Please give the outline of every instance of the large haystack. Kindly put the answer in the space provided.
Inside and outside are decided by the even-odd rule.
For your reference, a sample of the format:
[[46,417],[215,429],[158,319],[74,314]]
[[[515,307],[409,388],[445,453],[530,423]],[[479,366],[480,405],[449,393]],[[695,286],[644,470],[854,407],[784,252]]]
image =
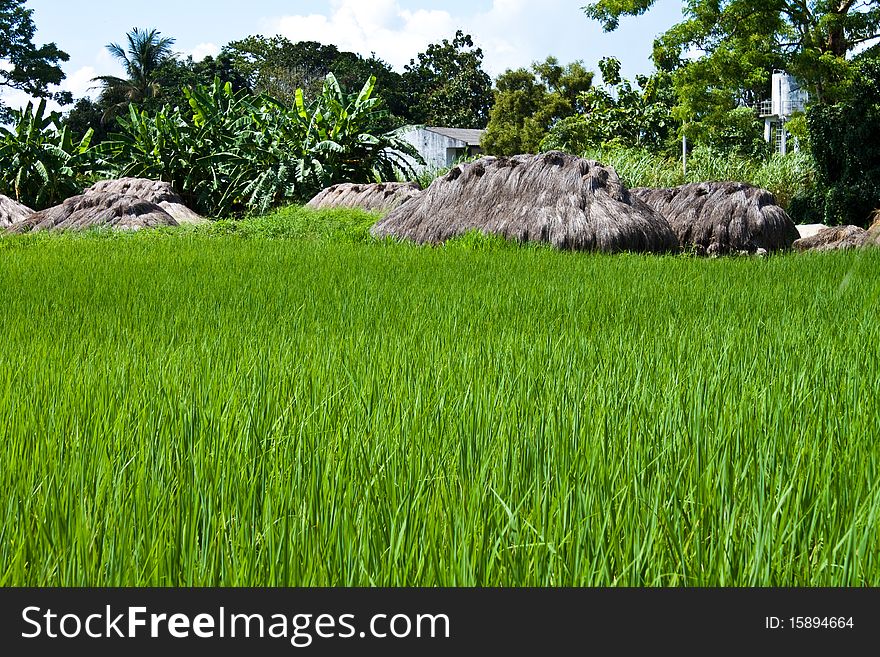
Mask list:
[[794,242],[793,248],[798,251],[828,251],[860,248],[865,245],[868,239],[868,232],[861,228],[849,225],[830,227],[810,237],[802,238]]
[[85,190],[84,194],[111,194],[122,195],[137,198],[159,206],[180,224],[189,223],[203,223],[207,221],[184,204],[183,200],[174,190],[169,183],[137,178],[122,178],[115,180],[101,181]]
[[560,249],[578,250],[660,252],[678,249],[678,243],[668,223],[656,212],[632,197],[614,170],[598,163],[557,152],[540,155],[520,155],[508,158],[485,157],[472,163],[458,166],[436,181],[424,192],[395,210],[373,227],[372,234],[378,237],[393,236],[421,243],[437,244],[474,230],[520,241],[548,242]]
[[372,212],[387,212],[395,209],[412,198],[422,193],[421,187],[416,183],[398,183],[358,184],[346,183],[333,186],[324,190],[314,197],[306,206],[314,209],[337,208],[354,208]]
[[9,232],[22,233],[33,231],[52,230],[62,231],[106,227],[127,230],[134,230],[164,226],[178,226],[177,222],[160,206],[138,198],[121,194],[101,194],[94,192],[67,199],[60,205],[32,214],[24,220],[9,228]]
[[772,193],[743,183],[729,182],[692,183],[671,189],[635,189],[631,192],[661,214],[668,220],[684,248],[691,248],[709,255],[719,255],[744,252],[755,253],[763,249],[769,252],[789,248],[800,236],[793,222],[784,210],[778,206]]
[[18,223],[24,220],[33,213],[33,210],[4,195],[0,195],[0,228],[5,228]]

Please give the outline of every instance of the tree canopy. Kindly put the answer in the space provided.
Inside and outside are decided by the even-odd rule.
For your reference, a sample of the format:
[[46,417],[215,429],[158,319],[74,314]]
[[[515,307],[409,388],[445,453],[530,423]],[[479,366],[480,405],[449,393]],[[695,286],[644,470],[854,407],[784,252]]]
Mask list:
[[492,81],[482,68],[483,50],[475,46],[471,37],[458,30],[452,41],[445,39],[439,44],[432,44],[407,65],[403,77],[403,86],[411,103],[410,118],[412,122],[429,125],[479,129],[486,127],[492,102]]
[[483,145],[487,152],[500,155],[508,155],[537,152],[551,128],[559,121],[583,109],[582,95],[592,87],[593,73],[585,68],[580,61],[562,67],[555,58],[550,57],[543,62],[534,64],[530,70],[524,68],[507,71],[497,79],[493,106]]
[[[0,68],[0,86],[25,92],[33,97],[51,98],[62,104],[72,103],[71,93],[62,91],[50,92],[48,86],[61,84],[65,76],[58,62],[68,62],[69,55],[52,43],[37,47],[33,42],[36,30],[32,17],[34,11],[24,7],[25,0],[0,0],[0,62],[5,62],[9,65]],[[0,122],[10,120],[10,109],[0,101]]]
[[[853,68],[847,56],[863,43],[880,36],[880,0],[688,0],[685,4],[685,19],[657,39],[654,52],[655,64],[664,69],[689,68],[693,53],[698,53],[696,74],[691,76],[691,84],[707,83],[706,68],[727,87],[739,79],[744,96],[765,87],[773,67],[785,68],[809,86],[819,102],[837,102],[852,78]],[[587,15],[599,21],[607,32],[616,29],[622,16],[644,15],[657,0],[595,0],[584,8]]]

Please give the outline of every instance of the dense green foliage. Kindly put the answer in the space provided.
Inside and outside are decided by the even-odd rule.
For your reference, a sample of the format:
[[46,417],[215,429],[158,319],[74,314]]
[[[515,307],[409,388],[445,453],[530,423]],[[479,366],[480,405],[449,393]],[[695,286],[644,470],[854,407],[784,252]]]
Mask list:
[[[57,47],[54,43],[38,46],[33,43],[36,32],[36,27],[32,18],[34,10],[25,8],[25,0],[0,0],[0,62],[5,63],[0,68],[0,88],[16,89],[37,98],[52,98],[63,104],[70,103],[72,98],[69,92],[49,92],[49,86],[59,84],[65,77],[59,63],[69,61],[69,55]],[[7,122],[11,117],[10,109],[0,100],[0,124]]]
[[387,116],[380,99],[373,97],[375,78],[371,78],[357,95],[348,95],[332,74],[328,74],[321,93],[309,103],[298,89],[292,107],[268,96],[253,96],[244,91],[235,92],[230,84],[216,80],[211,88],[197,87],[186,91],[190,111],[164,108],[153,115],[130,106],[129,118],[120,121],[122,131],[101,146],[112,175],[142,177],[168,181],[201,213],[215,217],[227,216],[244,211],[265,211],[285,201],[306,200],[322,189],[338,182],[371,182],[394,179],[397,171],[409,169],[401,153],[417,156],[411,146],[400,138],[397,131],[376,133]]
[[859,62],[859,73],[855,78],[848,100],[834,105],[816,105],[808,112],[808,120],[811,148],[816,163],[817,185],[797,201],[796,208],[812,221],[833,224],[852,224],[868,227],[872,213],[880,207],[880,59],[866,58]]
[[447,39],[438,44],[431,44],[405,67],[402,82],[410,108],[407,118],[413,123],[436,126],[479,129],[486,127],[492,102],[492,81],[482,68],[483,52],[481,48],[476,47],[471,37],[458,30],[451,42]]
[[[656,43],[654,55],[655,63],[664,68],[683,68],[694,85],[683,81],[682,90],[688,87],[697,94],[701,85],[707,97],[724,88],[737,89],[747,97],[766,88],[770,71],[775,67],[785,68],[807,84],[822,103],[840,100],[853,71],[848,55],[861,44],[880,35],[880,0],[856,2],[849,0],[690,0],[684,3],[685,20],[660,37]],[[585,7],[587,15],[600,21],[606,30],[616,29],[620,16],[644,14],[657,0],[595,0]],[[685,54],[695,47],[704,54],[692,65],[685,65]]]
[[83,185],[83,174],[88,171],[93,160],[93,155],[90,151],[91,131],[87,131],[81,139],[75,141],[69,129],[61,124],[61,115],[56,112],[46,113],[46,100],[42,99],[36,107],[31,102],[22,110],[11,111],[13,125],[9,128],[0,126],[0,193],[34,209],[44,209],[80,192]]
[[667,152],[676,149],[678,130],[672,112],[675,100],[669,74],[661,72],[651,76],[637,76],[638,89],[620,75],[620,62],[613,58],[605,58],[598,63],[604,83],[582,91],[579,100],[580,112],[555,123],[543,143],[544,149],[556,149],[577,152],[609,145],[644,148],[653,153]]
[[[255,93],[268,95],[289,104],[294,102],[297,89],[303,89],[307,95],[314,96],[321,92],[326,74],[333,73],[343,88],[353,88],[372,76],[377,78],[377,86],[392,116],[408,117],[408,104],[403,90],[401,77],[384,62],[374,56],[366,58],[351,52],[341,51],[335,46],[310,41],[295,43],[280,35],[270,38],[258,35],[231,42],[223,48],[219,59],[228,61],[230,69],[240,76],[248,89]],[[233,78],[220,76],[228,80]]]
[[880,332],[874,314],[880,300],[880,252],[712,261],[684,258],[561,254],[545,249],[488,248],[473,240],[441,249],[217,235],[199,231],[0,239],[0,278],[17,283],[0,287],[0,461],[17,465],[0,469],[0,585],[17,585],[546,585],[871,586],[880,578],[879,406]]
[[563,67],[555,58],[549,57],[544,62],[534,64],[531,70],[524,69],[508,70],[497,79],[494,94],[494,100],[486,133],[482,142],[483,149],[490,154],[509,155],[538,152],[543,141],[552,127],[560,121],[584,109],[581,96],[591,88],[593,81],[593,74],[585,69],[582,62],[575,62]]

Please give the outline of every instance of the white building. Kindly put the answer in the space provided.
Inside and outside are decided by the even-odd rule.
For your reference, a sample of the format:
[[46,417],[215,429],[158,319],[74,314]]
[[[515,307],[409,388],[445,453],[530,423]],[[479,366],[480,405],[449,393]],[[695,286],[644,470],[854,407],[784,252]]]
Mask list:
[[438,127],[423,127],[413,129],[403,134],[403,139],[413,145],[425,161],[424,166],[411,163],[417,172],[432,171],[451,167],[461,160],[482,154],[481,141],[485,133],[483,130],[450,128]]
[[785,123],[796,113],[803,112],[810,99],[808,93],[795,78],[782,71],[773,71],[772,80],[772,91],[771,100],[761,102],[760,115],[765,121],[765,141],[774,144],[778,152],[785,154],[790,150],[797,150],[797,144],[785,128]]

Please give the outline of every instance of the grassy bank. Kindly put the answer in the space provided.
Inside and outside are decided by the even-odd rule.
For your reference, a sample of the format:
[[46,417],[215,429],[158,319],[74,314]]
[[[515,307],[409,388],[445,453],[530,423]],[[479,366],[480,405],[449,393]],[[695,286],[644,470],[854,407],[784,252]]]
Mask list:
[[436,249],[372,244],[357,237],[330,241],[322,228],[272,240],[224,226],[186,232],[105,238],[17,238],[0,242],[0,516],[0,585],[876,585],[880,580],[880,404],[880,334],[875,315],[880,299],[880,252],[707,261],[684,258],[561,254],[545,249],[478,249],[467,243]]

